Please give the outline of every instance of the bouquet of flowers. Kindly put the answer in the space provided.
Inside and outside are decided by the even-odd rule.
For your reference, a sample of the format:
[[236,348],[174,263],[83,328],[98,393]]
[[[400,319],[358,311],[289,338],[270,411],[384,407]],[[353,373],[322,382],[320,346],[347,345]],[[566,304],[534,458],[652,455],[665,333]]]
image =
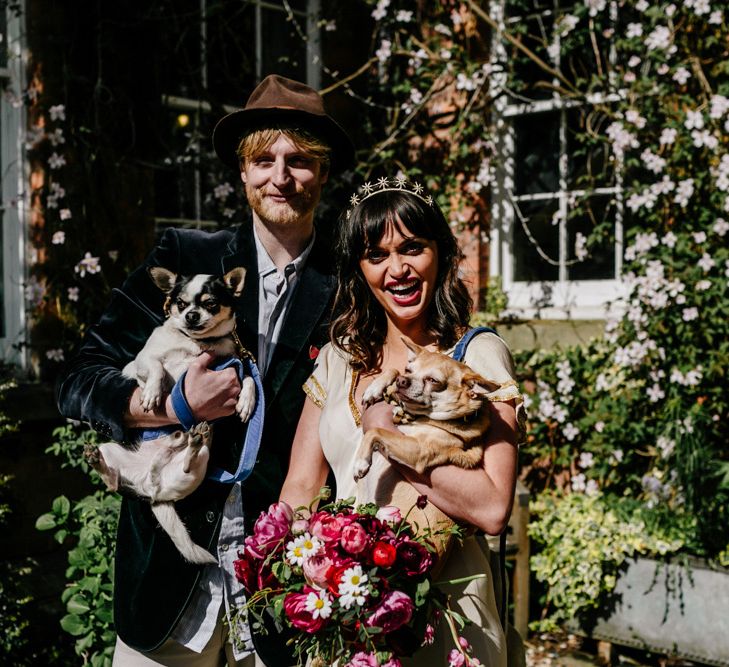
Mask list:
[[[419,532],[396,507],[378,507],[373,504],[354,506],[351,499],[328,504],[311,513],[302,508],[295,512],[286,503],[276,503],[259,517],[235,565],[235,573],[248,592],[246,609],[254,633],[264,631],[264,614],[270,613],[279,625],[294,629],[295,654],[301,665],[310,657],[313,665],[328,666],[338,660],[340,666],[355,667],[400,666],[399,656],[412,655],[420,646],[433,641],[435,623],[445,617],[456,643],[450,657],[453,665],[479,665],[479,660],[471,657],[469,644],[457,633],[456,625],[463,627],[465,619],[450,609],[444,596],[431,582],[436,560],[431,540],[445,530],[458,533],[458,527]],[[328,490],[324,489],[318,499],[327,498]]]

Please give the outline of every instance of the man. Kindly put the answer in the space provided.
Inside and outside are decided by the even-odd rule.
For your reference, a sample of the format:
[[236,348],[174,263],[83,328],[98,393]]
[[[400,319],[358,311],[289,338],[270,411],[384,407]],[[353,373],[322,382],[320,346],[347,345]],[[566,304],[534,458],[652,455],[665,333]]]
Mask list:
[[[325,342],[330,299],[334,286],[330,255],[322,237],[314,231],[314,214],[322,188],[330,174],[351,164],[354,150],[345,132],[326,114],[321,96],[308,86],[279,76],[268,76],[252,93],[245,108],[222,118],[214,132],[214,146],[219,158],[240,172],[253,215],[252,223],[211,234],[194,230],[168,230],[142,267],[133,272],[120,290],[114,290],[109,308],[86,336],[82,346],[59,385],[58,404],[63,415],[87,421],[104,436],[126,443],[134,438],[129,429],[178,423],[170,397],[153,413],[142,410],[137,383],[120,375],[120,369],[138,353],[152,330],[163,321],[163,294],[150,280],[147,267],[158,265],[180,274],[223,274],[240,265],[248,270],[237,313],[237,329],[244,346],[256,355],[263,381],[266,409],[261,445],[253,474],[244,482],[227,485],[209,480],[176,505],[194,541],[217,555],[219,566],[197,566],[185,562],[154,519],[146,502],[124,497],[119,523],[115,567],[114,615],[118,636],[114,664],[122,666],[153,665],[261,665],[261,658],[254,655],[246,626],[231,613],[245,599],[231,567],[245,535],[262,509],[276,500],[287,469],[290,447],[304,398],[301,386],[311,371],[316,350]],[[214,359],[205,353],[192,363],[184,382],[184,394],[197,421],[223,418],[215,424],[211,464],[235,471],[245,428],[233,413],[240,384],[233,369],[215,371],[208,368]],[[243,640],[234,647],[226,640],[230,623]],[[285,659],[273,656],[266,664],[282,667]]]

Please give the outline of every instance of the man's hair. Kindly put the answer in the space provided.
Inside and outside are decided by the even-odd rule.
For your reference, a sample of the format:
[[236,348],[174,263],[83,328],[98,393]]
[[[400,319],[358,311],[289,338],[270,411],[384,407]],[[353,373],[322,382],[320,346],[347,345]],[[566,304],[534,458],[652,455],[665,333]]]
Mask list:
[[300,128],[283,125],[276,125],[254,130],[240,140],[236,153],[242,165],[256,158],[268,148],[282,135],[291,141],[298,149],[319,160],[324,171],[329,169],[332,148],[323,141],[306,130]]
[[370,247],[377,244],[390,223],[400,230],[436,242],[438,251],[438,270],[434,294],[426,315],[427,327],[436,339],[441,349],[447,349],[456,343],[468,325],[472,304],[467,288],[459,276],[459,265],[463,256],[448,223],[437,205],[429,205],[420,198],[408,192],[390,191],[375,194],[354,207],[348,220],[341,221],[335,255],[337,263],[338,282],[329,334],[333,344],[351,355],[351,365],[357,370],[370,371],[379,365],[387,331],[387,321],[384,309],[376,300],[360,268],[360,262]]

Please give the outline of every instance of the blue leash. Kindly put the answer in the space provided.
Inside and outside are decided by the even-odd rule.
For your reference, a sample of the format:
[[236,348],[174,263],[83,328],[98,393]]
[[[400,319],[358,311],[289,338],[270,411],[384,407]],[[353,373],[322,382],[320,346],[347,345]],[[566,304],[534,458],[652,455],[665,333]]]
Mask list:
[[[207,479],[225,484],[231,484],[243,481],[248,478],[254,468],[261,442],[265,409],[265,402],[262,383],[259,371],[254,361],[248,358],[242,360],[235,357],[231,357],[215,364],[209,368],[217,372],[233,367],[236,371],[240,382],[248,373],[253,379],[256,387],[255,408],[247,424],[247,429],[237,470],[234,474],[219,467],[208,472]],[[181,427],[186,431],[198,423],[194,417],[184,394],[184,382],[187,371],[185,371],[176,382],[171,392],[172,407],[180,421],[180,425],[171,425],[155,429],[144,429],[141,434],[141,440],[152,440],[173,432]]]

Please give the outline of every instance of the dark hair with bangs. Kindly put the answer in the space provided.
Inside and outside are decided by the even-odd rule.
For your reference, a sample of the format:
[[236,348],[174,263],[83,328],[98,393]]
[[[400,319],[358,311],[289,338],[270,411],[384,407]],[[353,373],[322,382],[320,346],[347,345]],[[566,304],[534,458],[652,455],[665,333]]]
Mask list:
[[330,329],[330,338],[333,344],[351,355],[351,365],[358,370],[368,371],[378,367],[387,331],[386,313],[374,297],[360,269],[360,262],[369,247],[379,242],[385,231],[387,224],[392,223],[419,237],[435,242],[438,250],[438,269],[434,294],[426,315],[428,331],[434,335],[440,347],[444,349],[454,345],[468,324],[472,306],[472,301],[465,285],[458,275],[460,262],[463,256],[456,239],[437,204],[429,205],[411,192],[396,190],[375,193],[354,207],[348,219],[342,218],[339,227],[336,249],[338,284]]

